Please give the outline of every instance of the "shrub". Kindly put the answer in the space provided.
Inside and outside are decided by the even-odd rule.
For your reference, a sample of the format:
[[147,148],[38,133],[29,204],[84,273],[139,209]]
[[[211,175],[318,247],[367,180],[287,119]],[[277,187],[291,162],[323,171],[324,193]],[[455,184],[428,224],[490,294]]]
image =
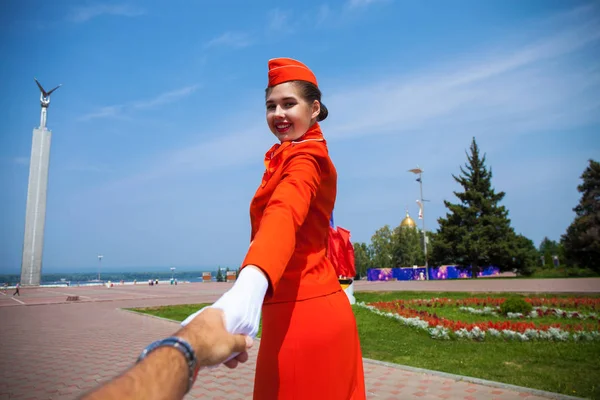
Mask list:
[[596,272],[588,268],[584,268],[574,267],[572,268],[567,268],[566,273],[567,271],[567,276],[572,277],[595,277],[600,276]]
[[569,267],[562,266],[557,268],[537,268],[533,270],[533,278],[554,278],[577,277],[595,277],[600,275],[587,268],[581,268],[569,266]]
[[532,305],[521,298],[515,297],[506,299],[501,305],[500,308],[502,315],[507,315],[507,313],[520,313],[524,315],[528,315],[533,309]]

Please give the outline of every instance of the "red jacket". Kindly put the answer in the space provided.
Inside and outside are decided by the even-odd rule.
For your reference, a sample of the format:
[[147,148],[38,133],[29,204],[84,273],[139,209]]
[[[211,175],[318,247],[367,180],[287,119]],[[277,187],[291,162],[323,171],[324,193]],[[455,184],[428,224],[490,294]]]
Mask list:
[[264,271],[270,283],[265,303],[302,300],[332,293],[341,289],[333,267],[326,255],[328,242],[329,222],[336,198],[337,174],[328,154],[328,149],[319,126],[317,122],[297,141],[274,145],[267,153],[265,159],[266,170],[261,184],[250,205],[250,213],[252,230],[250,247],[241,267],[254,264]]

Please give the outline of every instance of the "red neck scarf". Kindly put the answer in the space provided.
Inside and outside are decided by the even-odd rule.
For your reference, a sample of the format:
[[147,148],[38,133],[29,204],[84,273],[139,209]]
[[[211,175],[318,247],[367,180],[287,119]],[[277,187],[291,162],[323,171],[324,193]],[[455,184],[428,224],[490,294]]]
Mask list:
[[293,141],[286,141],[282,143],[278,143],[274,145],[266,152],[264,160],[265,168],[265,173],[262,182],[262,186],[264,186],[270,177],[277,169],[283,160],[283,155],[295,144],[307,141],[325,141],[319,125],[316,121],[303,136]]

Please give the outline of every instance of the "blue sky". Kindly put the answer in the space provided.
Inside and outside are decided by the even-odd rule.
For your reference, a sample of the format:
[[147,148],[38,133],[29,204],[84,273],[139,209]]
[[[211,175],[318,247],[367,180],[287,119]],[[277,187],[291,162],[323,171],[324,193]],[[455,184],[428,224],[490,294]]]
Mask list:
[[20,266],[32,128],[39,124],[39,94],[32,77],[36,77],[47,87],[64,84],[52,97],[47,124],[53,131],[43,266],[45,272],[94,270],[101,252],[105,270],[238,266],[249,243],[249,202],[262,177],[264,152],[275,142],[264,121],[264,95],[268,58],[293,57],[306,63],[317,75],[330,116],[322,125],[339,176],[335,223],[352,231],[353,241],[366,241],[383,224],[398,225],[407,207],[414,217],[417,213],[418,184],[407,170],[419,164],[424,170],[427,229],[436,228],[438,217],[445,215],[444,199],[455,201],[452,191],[459,189],[452,177],[466,161],[465,151],[474,135],[493,169],[495,189],[507,192],[504,201],[515,229],[538,243],[546,236],[557,241],[572,220],[579,197],[576,187],[589,158],[600,159],[600,7],[594,2],[542,0],[438,1],[351,0],[332,2],[152,1],[118,2],[9,2],[3,8],[0,21],[3,86],[0,101],[3,121],[0,142],[0,273],[19,272]]

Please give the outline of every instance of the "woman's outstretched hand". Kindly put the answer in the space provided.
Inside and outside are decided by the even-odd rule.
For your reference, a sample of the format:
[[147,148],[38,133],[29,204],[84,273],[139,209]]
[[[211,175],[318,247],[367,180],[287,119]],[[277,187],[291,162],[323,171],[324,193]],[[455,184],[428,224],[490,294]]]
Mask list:
[[[224,314],[226,328],[229,333],[246,335],[251,338],[255,338],[258,332],[260,321],[262,306],[266,292],[268,288],[268,281],[264,273],[258,267],[252,266],[246,266],[241,272],[238,278],[231,289],[224,294],[212,305],[204,308],[187,317],[182,323],[182,327],[188,325],[200,314],[205,310],[213,308],[222,310]],[[238,353],[229,357],[227,361],[232,360],[240,354]]]

